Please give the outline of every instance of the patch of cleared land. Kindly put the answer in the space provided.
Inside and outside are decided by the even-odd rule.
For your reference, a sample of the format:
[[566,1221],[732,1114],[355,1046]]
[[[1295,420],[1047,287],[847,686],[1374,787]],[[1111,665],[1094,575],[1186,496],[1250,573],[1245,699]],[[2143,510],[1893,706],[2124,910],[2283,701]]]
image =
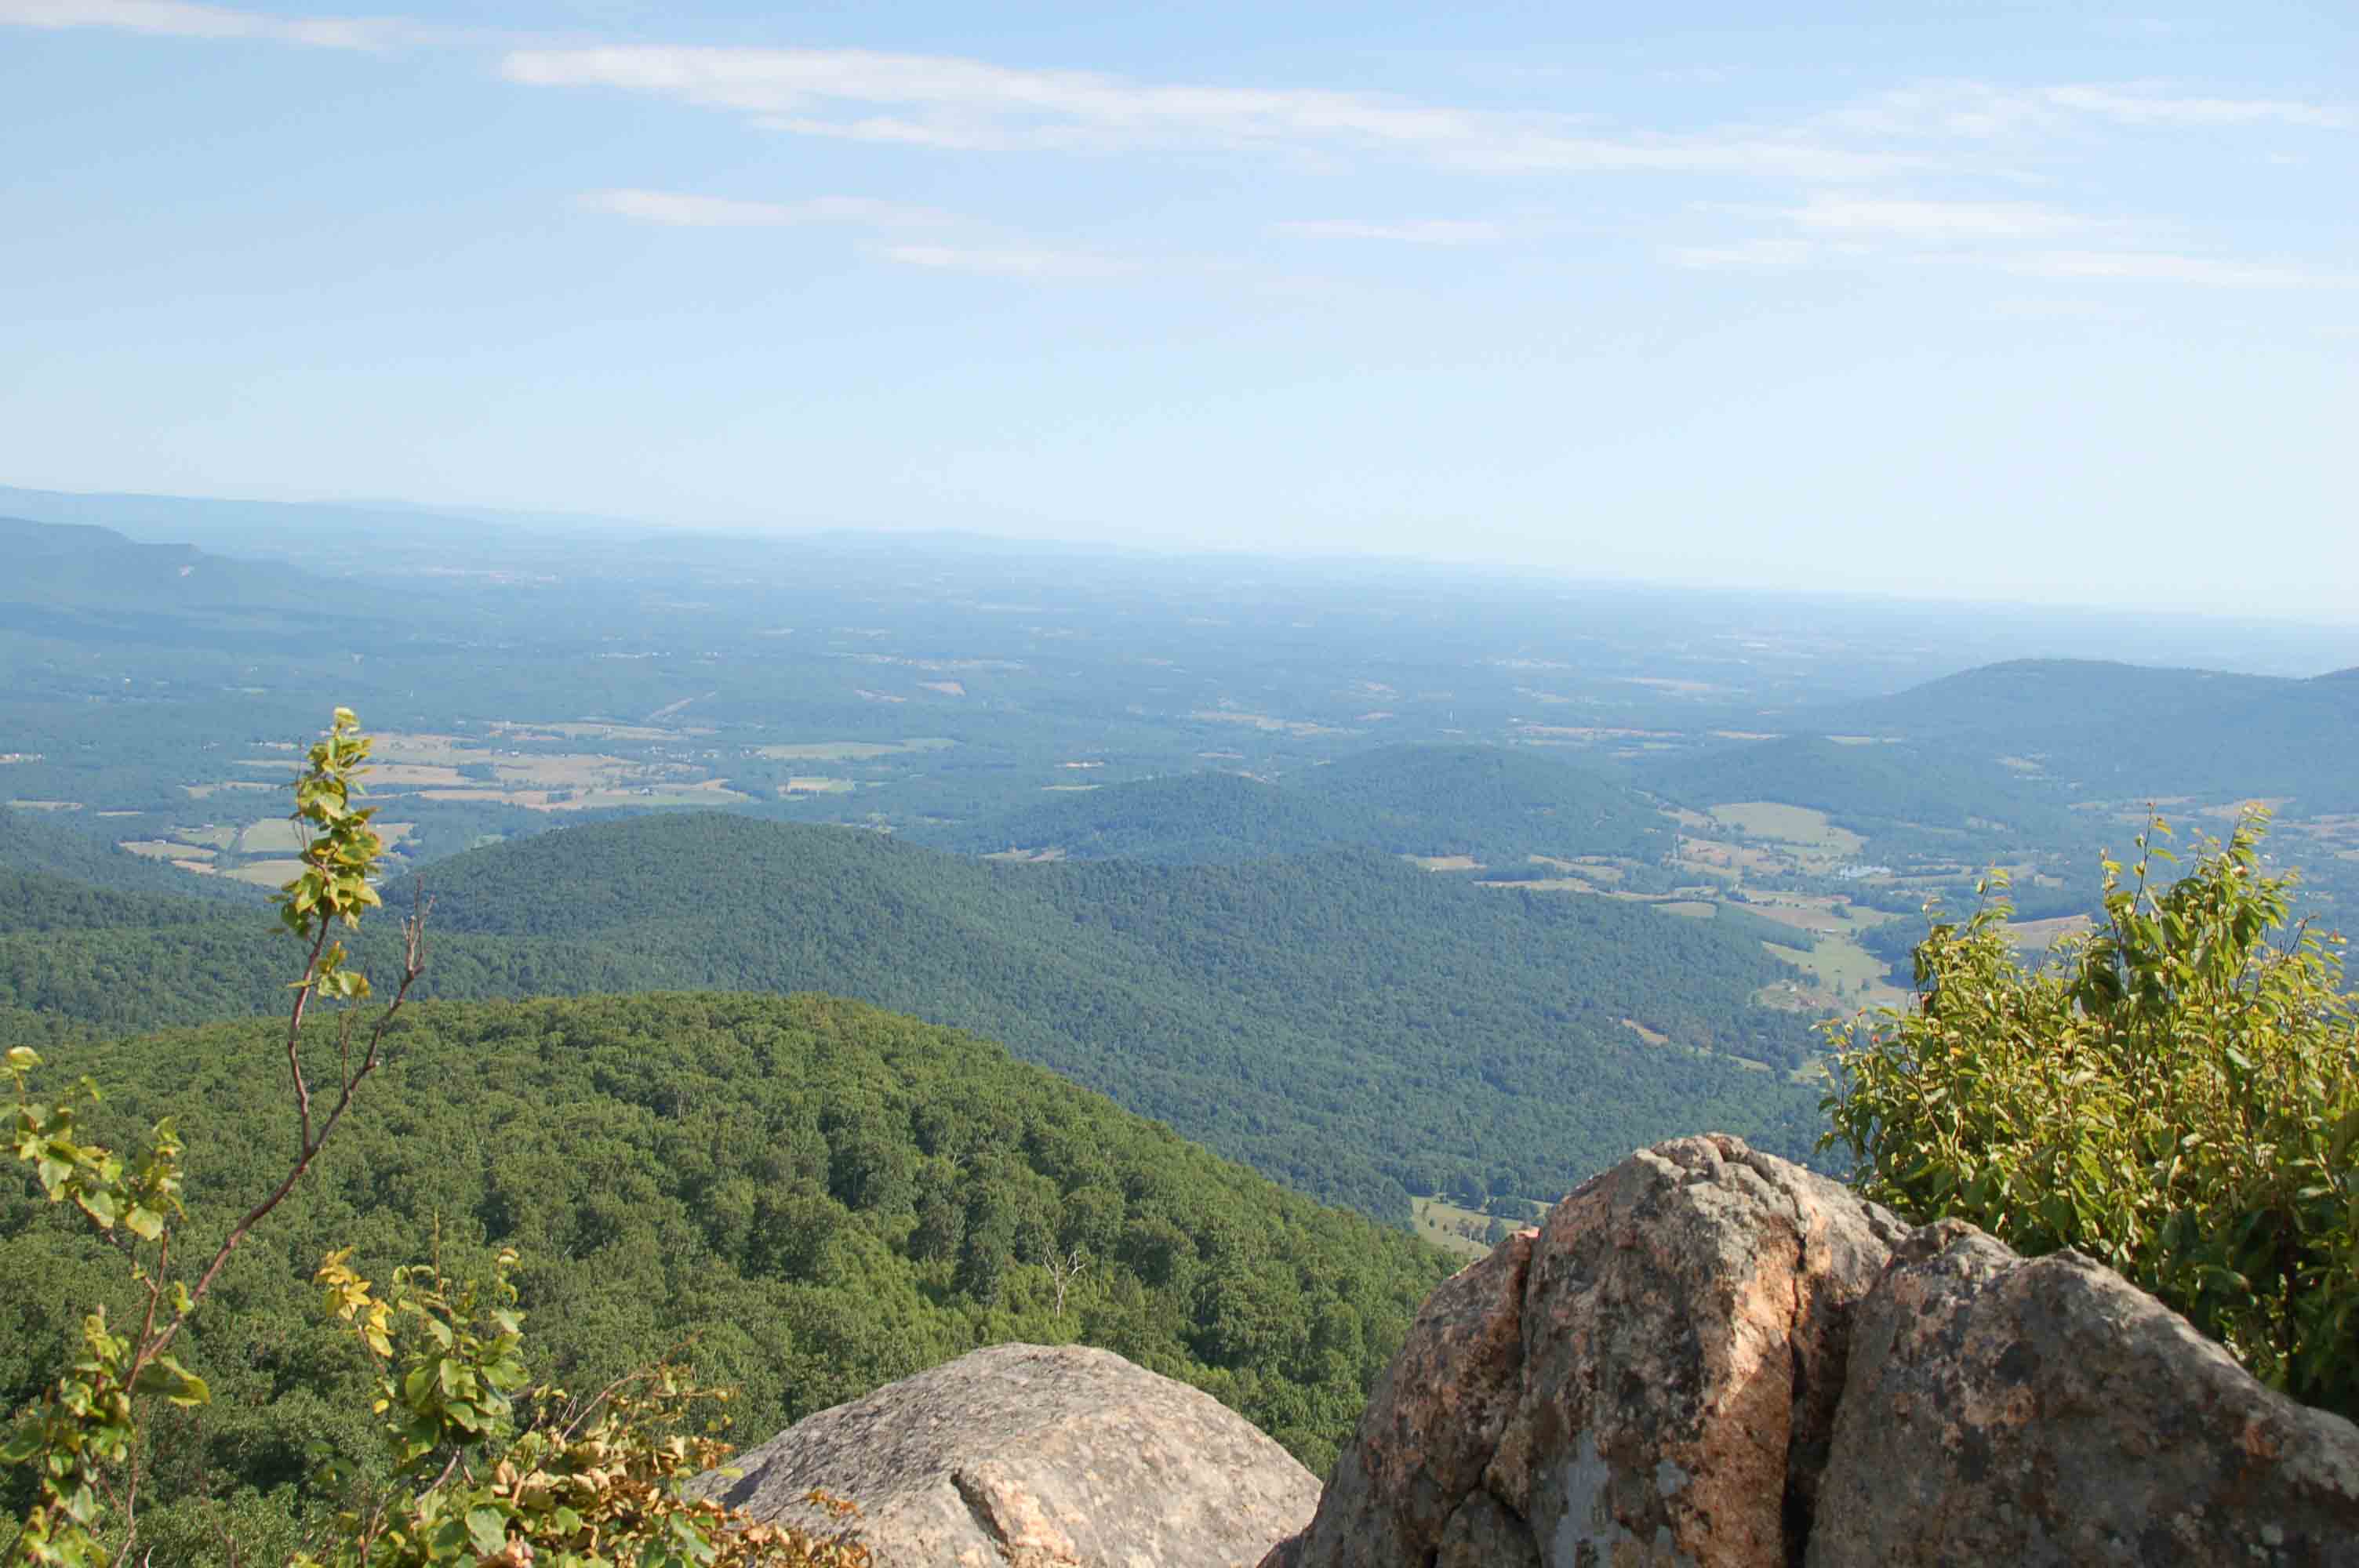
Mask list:
[[70,812],[83,809],[83,803],[71,801],[16,799],[6,803],[19,809],[46,812]]
[[1479,884],[1486,887],[1516,889],[1527,892],[1563,892],[1595,895],[1605,891],[1576,875],[1526,881],[1484,881]]
[[806,776],[799,775],[789,777],[779,792],[783,795],[835,794],[851,793],[857,788],[855,781],[850,779],[815,775]]
[[1472,857],[1463,854],[1444,856],[1421,856],[1410,855],[1402,857],[1430,871],[1473,871],[1484,869],[1481,863]]
[[722,780],[711,780],[692,784],[645,784],[580,790],[569,793],[561,790],[429,789],[419,792],[421,798],[432,800],[477,800],[496,802],[538,811],[552,812],[613,807],[694,806],[748,800],[750,796],[727,787]]
[[302,838],[296,823],[283,816],[263,819],[248,825],[238,833],[235,848],[240,854],[273,854],[298,851],[302,848]]
[[1054,846],[1034,849],[1011,849],[985,854],[982,858],[985,860],[1021,863],[1036,863],[1060,861],[1066,859],[1066,849]]
[[153,839],[121,841],[117,847],[125,851],[143,858],[169,860],[211,860],[217,852],[210,848],[182,844],[168,840]]
[[1804,971],[1808,979],[1801,981],[1777,981],[1764,989],[1756,998],[1766,1005],[1827,1015],[1881,1006],[1899,1006],[1908,994],[1887,983],[1884,964],[1845,935],[1823,936],[1813,948],[1805,949],[1765,941],[1764,948],[1773,956]]
[[1633,1019],[1625,1017],[1619,1021],[1622,1025],[1631,1030],[1648,1044],[1661,1046],[1670,1044],[1669,1036],[1651,1029]]
[[1771,838],[1806,848],[1827,850],[1841,855],[1855,855],[1864,845],[1864,838],[1831,824],[1824,811],[1773,802],[1739,802],[1713,806],[1710,814],[1715,821],[1758,838]]
[[1217,708],[1200,708],[1191,711],[1187,717],[1196,720],[1244,725],[1263,732],[1281,733],[1300,737],[1348,734],[1349,730],[1308,721],[1284,719],[1264,714]]
[[290,859],[251,861],[234,868],[226,869],[221,873],[234,880],[266,887],[277,887],[290,881],[304,871],[303,861]]
[[[1435,1197],[1413,1198],[1415,1232],[1422,1238],[1464,1257],[1478,1259],[1487,1255],[1491,1248],[1482,1239],[1493,1222],[1492,1217]],[[1506,1221],[1512,1229],[1516,1221]]]
[[894,742],[826,741],[753,747],[753,754],[768,760],[829,762],[868,761],[884,757],[945,750],[957,744],[948,738],[926,737]]
[[2093,924],[2092,918],[2084,914],[2037,921],[2010,923],[2000,929],[2009,943],[2021,951],[2042,952],[2061,937],[2078,935],[2090,929]]
[[204,799],[224,791],[264,791],[275,789],[277,785],[255,781],[226,780],[204,784],[185,784],[180,786],[187,795],[195,799]]
[[1095,784],[1060,784],[1039,786],[1046,792],[1067,793],[1087,793],[1102,787]]

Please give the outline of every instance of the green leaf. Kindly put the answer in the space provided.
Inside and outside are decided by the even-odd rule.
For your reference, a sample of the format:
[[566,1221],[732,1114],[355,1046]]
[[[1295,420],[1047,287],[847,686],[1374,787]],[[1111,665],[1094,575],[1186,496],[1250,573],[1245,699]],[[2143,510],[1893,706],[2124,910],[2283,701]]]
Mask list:
[[505,1548],[506,1534],[506,1517],[500,1509],[487,1507],[472,1509],[465,1518],[467,1535],[480,1556],[494,1556]]

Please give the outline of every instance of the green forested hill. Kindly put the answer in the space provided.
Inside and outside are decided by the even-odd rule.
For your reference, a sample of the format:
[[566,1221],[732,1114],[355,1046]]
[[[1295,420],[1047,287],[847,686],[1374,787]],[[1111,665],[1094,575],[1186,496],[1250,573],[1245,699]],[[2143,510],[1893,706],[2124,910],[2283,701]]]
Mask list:
[[[1552,1195],[1646,1141],[1710,1124],[1801,1158],[1817,1132],[1816,1092],[1698,1050],[1649,1045],[1621,1021],[1632,1018],[1684,1044],[1782,1061],[1805,1043],[1799,1021],[1751,1005],[1752,990],[1783,972],[1755,942],[1614,901],[1473,888],[1363,849],[1228,867],[983,864],[854,830],[786,826],[704,814],[564,829],[455,858],[429,871],[437,936],[428,993],[444,998],[676,988],[831,990],[983,1033],[1306,1192],[1399,1219],[1412,1188]],[[264,922],[251,915],[181,927],[17,930],[0,936],[0,1003],[126,1028],[279,1006],[290,955]]]
[[1071,795],[949,831],[929,841],[970,853],[1059,849],[1070,859],[1126,859],[1165,863],[1213,863],[1353,846],[1407,855],[1470,855],[1488,862],[1514,865],[1531,854],[1659,857],[1669,846],[1665,822],[1650,802],[1617,781],[1528,752],[1493,746],[1402,745],[1380,748],[1302,772],[1277,784],[1221,773],[1201,773],[1120,784]]
[[[262,906],[259,892],[243,884],[198,878],[128,853],[68,822],[52,820],[49,813],[0,803],[0,871],[49,875],[103,889],[156,894],[182,905],[233,903],[255,910]],[[14,929],[11,922],[0,919],[0,930]]]
[[1533,853],[1562,857],[1591,854],[1654,858],[1667,848],[1667,826],[1654,805],[1625,784],[1527,750],[1482,745],[1400,745],[1364,752],[1311,771],[1301,778],[1301,788],[1320,799],[1378,816],[1395,824],[1392,839],[1373,845],[1400,854],[1469,854],[1479,860],[1507,861]]
[[1986,763],[2006,753],[2032,762],[2059,798],[2138,799],[2167,795],[2291,797],[2294,810],[2307,814],[2359,808],[2359,682],[2349,670],[2306,679],[2239,675],[2212,670],[2151,668],[2100,660],[2016,660],[1967,671],[1888,697],[1835,711],[1841,724],[1910,737],[1954,760]]
[[1232,773],[1207,772],[1122,783],[1071,795],[939,833],[925,841],[965,853],[1057,850],[1072,859],[1126,859],[1162,864],[1203,864],[1272,857],[1364,841],[1375,824],[1277,784]]
[[1732,802],[1773,801],[1821,809],[1845,824],[1866,828],[1895,821],[1946,829],[1963,829],[1971,823],[2001,823],[2019,834],[2049,839],[2068,837],[2072,829],[2060,795],[2001,765],[1995,752],[1984,755],[1932,743],[1875,741],[1850,743],[1815,735],[1798,735],[1682,756],[1646,768],[1639,775],[1648,787],[1669,799],[1698,807]]
[[[673,995],[421,1007],[397,1025],[387,1063],[306,1184],[239,1253],[179,1351],[215,1390],[198,1418],[158,1411],[155,1500],[300,1483],[314,1440],[352,1456],[371,1453],[363,1364],[343,1333],[322,1321],[309,1277],[326,1251],[350,1244],[372,1278],[437,1249],[447,1271],[484,1273],[497,1248],[516,1248],[534,1371],[585,1391],[681,1344],[707,1378],[736,1385],[738,1433],[755,1442],[799,1416],[989,1342],[1085,1340],[1210,1390],[1323,1469],[1446,1260],[1408,1235],[1294,1195],[987,1043],[832,998]],[[277,1024],[255,1020],[157,1036],[52,1047],[45,1080],[89,1074],[109,1092],[94,1130],[122,1147],[162,1115],[177,1117],[191,1172],[187,1248],[203,1246],[282,1170],[291,1133]],[[15,1409],[46,1380],[89,1303],[126,1300],[124,1260],[18,1175],[0,1183],[0,1395]],[[143,1510],[161,1561],[190,1562],[211,1532]],[[1082,1260],[1060,1313],[1049,1260]]]

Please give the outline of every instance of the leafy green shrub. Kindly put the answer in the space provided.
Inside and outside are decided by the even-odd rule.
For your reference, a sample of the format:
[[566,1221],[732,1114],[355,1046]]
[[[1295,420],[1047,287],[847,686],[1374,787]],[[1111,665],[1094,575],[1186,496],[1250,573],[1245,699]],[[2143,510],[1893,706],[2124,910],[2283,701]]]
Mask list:
[[[729,1452],[711,1429],[690,1433],[686,1423],[716,1398],[665,1366],[618,1382],[580,1406],[554,1387],[530,1390],[506,1252],[489,1285],[447,1280],[438,1267],[398,1270],[383,1295],[348,1266],[349,1249],[331,1254],[318,1273],[329,1313],[349,1323],[377,1369],[373,1407],[387,1453],[376,1467],[330,1459],[320,1478],[350,1503],[290,1557],[297,1568],[476,1563],[479,1568],[865,1568],[868,1554],[842,1530],[823,1539],[770,1528],[690,1491],[689,1482]],[[118,1568],[158,1544],[142,1540],[138,1512],[157,1400],[188,1410],[209,1404],[212,1390],[170,1353],[235,1250],[297,1188],[382,1062],[387,1029],[425,968],[425,904],[405,923],[400,989],[364,1028],[353,1006],[372,994],[337,935],[381,902],[372,881],[385,849],[356,798],[372,742],[341,707],[294,786],[303,869],[278,894],[281,922],[305,950],[284,1037],[295,1137],[291,1163],[192,1271],[172,1254],[182,1219],[182,1142],[168,1119],[155,1125],[147,1153],[132,1165],[81,1132],[81,1108],[100,1098],[92,1083],[53,1104],[34,1095],[38,1054],[19,1045],[5,1054],[16,1101],[14,1149],[51,1204],[72,1204],[128,1260],[133,1313],[117,1324],[99,1303],[84,1318],[79,1356],[18,1418],[0,1459],[33,1473],[33,1496],[4,1561],[70,1568]]]
[[1861,1192],[1916,1219],[1959,1217],[2030,1256],[2071,1247],[2101,1260],[2188,1317],[2265,1381],[2308,1402],[2359,1417],[2359,1184],[2351,1158],[2359,1132],[2359,1014],[2342,989],[2342,938],[2288,923],[2293,875],[2262,874],[2266,813],[2253,812],[2223,845],[2207,841],[2191,872],[2165,888],[2152,881],[2169,828],[2158,818],[2138,839],[2134,867],[2104,861],[2104,921],[2027,970],[2000,929],[2011,912],[2002,891],[1962,924],[1936,919],[1915,954],[1917,1007],[1822,1026],[1839,1062],[1828,1141],[1848,1145]]

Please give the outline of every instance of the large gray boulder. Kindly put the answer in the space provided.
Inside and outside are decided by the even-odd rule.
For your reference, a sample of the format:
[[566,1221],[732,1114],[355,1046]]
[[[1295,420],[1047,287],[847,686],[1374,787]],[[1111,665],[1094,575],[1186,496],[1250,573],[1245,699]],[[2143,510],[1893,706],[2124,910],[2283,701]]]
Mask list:
[[886,1568],[1245,1568],[1308,1521],[1318,1501],[1319,1481],[1283,1449],[1210,1396],[1097,1348],[1008,1344],[979,1351],[808,1418],[736,1459],[739,1479],[706,1476],[703,1488],[762,1519],[827,1532],[836,1522],[803,1501],[816,1488],[859,1506],[857,1533]]
[[1951,1563],[2064,1564],[2359,1564],[2359,1427],[2267,1390],[2178,1315],[2099,1264],[2071,1251],[2027,1261],[1974,1228],[1951,1221],[1930,1225],[1908,1238],[1854,1322],[1848,1378],[1808,1550],[1809,1568],[1901,1568]]
[[1799,1552],[1834,1426],[1854,1308],[1877,1279],[1904,1226],[1839,1185],[1721,1135],[1665,1142],[1591,1180],[1558,1204],[1538,1234],[1516,1238],[1433,1292],[1338,1465],[1308,1533],[1272,1556],[1297,1568],[1420,1568],[1523,1563],[1561,1568],[1680,1563],[1688,1568],[1780,1568]]

